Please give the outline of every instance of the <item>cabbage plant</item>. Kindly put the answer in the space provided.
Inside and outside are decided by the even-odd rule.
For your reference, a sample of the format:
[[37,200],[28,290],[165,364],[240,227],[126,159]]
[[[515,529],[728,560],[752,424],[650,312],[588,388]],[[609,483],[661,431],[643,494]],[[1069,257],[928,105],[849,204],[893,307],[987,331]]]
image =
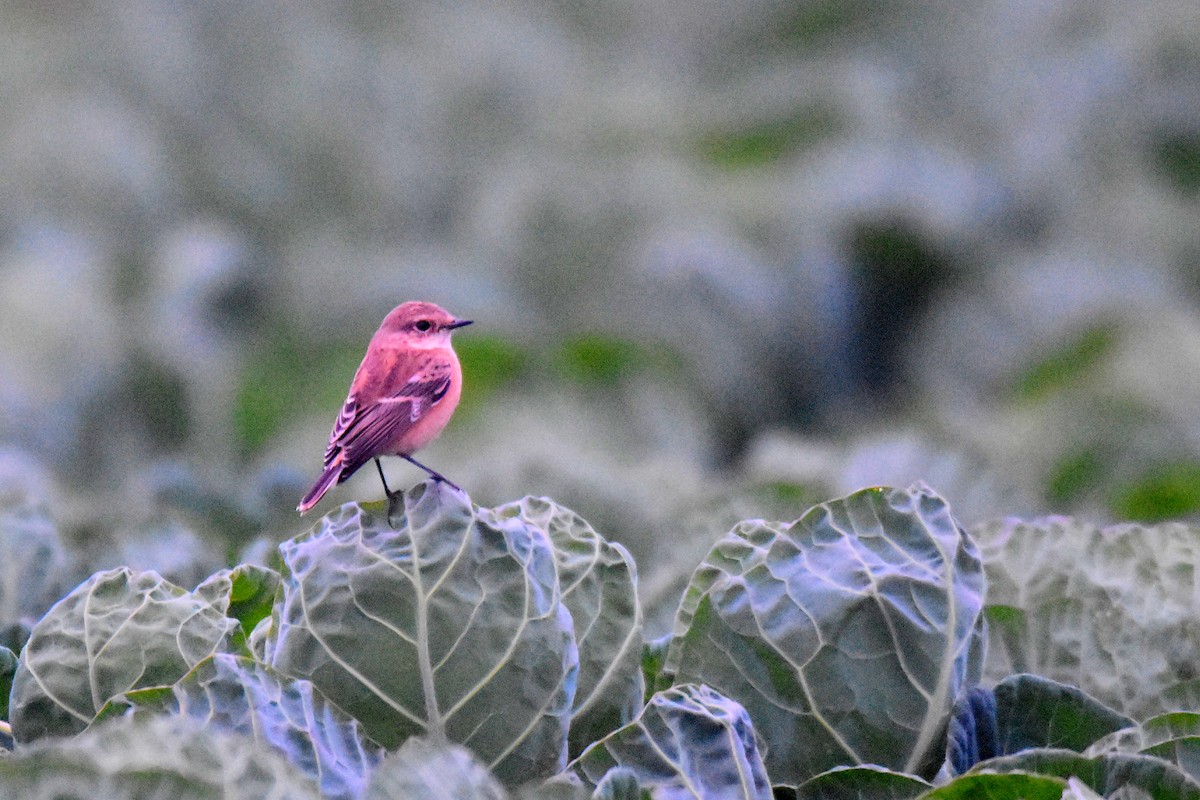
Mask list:
[[99,570],[55,602],[46,599],[72,558],[44,509],[0,509],[0,543],[11,567],[0,575],[0,604],[8,633],[0,650],[0,798],[452,798],[580,800],[831,798],[1111,797],[1200,798],[1200,654],[1192,620],[1200,604],[1189,555],[1200,546],[1200,530],[1184,525],[1099,528],[1063,518],[1006,522],[966,532],[945,500],[927,486],[869,488],[816,505],[791,522],[745,520],[714,542],[686,582],[669,636],[646,642],[634,559],[577,514],[547,498],[526,498],[487,509],[443,485],[423,483],[385,503],[344,504],[279,546],[276,566],[240,565],[216,572],[189,591],[148,570]]

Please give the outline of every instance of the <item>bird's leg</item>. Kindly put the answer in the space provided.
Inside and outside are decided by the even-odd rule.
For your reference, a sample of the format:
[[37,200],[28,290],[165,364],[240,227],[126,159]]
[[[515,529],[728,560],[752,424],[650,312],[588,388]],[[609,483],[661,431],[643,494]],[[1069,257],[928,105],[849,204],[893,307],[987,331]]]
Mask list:
[[457,491],[462,491],[460,487],[439,473],[424,465],[408,455],[401,454],[401,457],[408,461],[412,464],[427,472],[436,482],[443,482]]
[[385,492],[390,504],[395,498],[395,493],[391,492],[386,481],[379,458],[375,458],[374,461],[377,467]]

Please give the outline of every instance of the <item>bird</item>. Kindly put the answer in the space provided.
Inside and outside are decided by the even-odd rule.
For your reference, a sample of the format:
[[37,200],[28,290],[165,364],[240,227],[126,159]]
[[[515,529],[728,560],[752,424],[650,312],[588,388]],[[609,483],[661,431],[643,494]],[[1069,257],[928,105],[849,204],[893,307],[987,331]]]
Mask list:
[[444,483],[460,492],[460,487],[412,457],[413,453],[429,444],[442,432],[459,402],[462,386],[461,366],[451,343],[452,332],[473,322],[457,318],[432,302],[408,301],[389,312],[370,341],[364,357],[351,382],[348,396],[333,426],[325,454],[323,472],[297,506],[301,516],[317,504],[333,485],[342,483],[368,462],[374,460],[389,501],[396,496],[389,488],[380,462],[380,456],[398,455],[428,473],[438,483]]

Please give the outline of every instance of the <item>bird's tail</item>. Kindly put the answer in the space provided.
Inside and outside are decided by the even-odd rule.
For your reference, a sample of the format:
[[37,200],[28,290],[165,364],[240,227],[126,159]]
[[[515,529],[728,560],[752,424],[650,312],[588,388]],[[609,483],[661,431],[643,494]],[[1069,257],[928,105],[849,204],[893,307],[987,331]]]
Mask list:
[[302,516],[319,502],[323,495],[337,482],[342,471],[342,465],[339,458],[325,467],[324,471],[298,505],[297,510]]

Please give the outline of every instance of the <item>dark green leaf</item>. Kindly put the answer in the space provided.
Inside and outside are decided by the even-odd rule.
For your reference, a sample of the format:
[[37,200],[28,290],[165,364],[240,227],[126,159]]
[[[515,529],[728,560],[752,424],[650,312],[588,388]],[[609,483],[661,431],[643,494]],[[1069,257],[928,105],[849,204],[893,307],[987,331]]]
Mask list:
[[1160,173],[1175,190],[1184,197],[1193,198],[1200,194],[1200,132],[1187,129],[1160,131],[1154,144],[1153,154],[1155,165]]
[[865,765],[852,767],[837,767],[813,777],[796,788],[796,800],[861,800],[865,798],[872,800],[911,800],[931,788],[929,783],[915,776],[893,771],[877,766]]
[[1155,467],[1126,487],[1118,490],[1110,503],[1114,514],[1123,519],[1151,523],[1189,515],[1200,511],[1200,462],[1185,461],[1160,465]]
[[250,739],[213,729],[202,729],[191,719],[174,716],[152,716],[141,719],[121,718],[96,726],[75,737],[46,739],[0,759],[0,797],[27,800],[234,800],[321,800],[317,788],[282,756]]
[[[1015,675],[1006,679],[991,690],[975,689],[956,704],[954,718],[957,723],[967,717],[974,717],[974,727],[963,725],[951,727],[976,736],[975,746],[963,748],[974,751],[974,758],[950,758],[954,773],[964,772],[980,760],[1012,754],[1031,748],[1049,748],[1068,749],[1080,752],[1099,739],[1133,724],[1133,720],[1104,705],[1077,688],[1034,675]],[[990,692],[993,703],[971,702],[971,696]]]
[[1069,750],[1035,749],[982,762],[969,775],[991,773],[1032,773],[1065,779],[1076,777],[1102,796],[1107,797],[1119,790],[1130,791],[1126,787],[1142,791],[1155,800],[1200,800],[1200,785],[1172,764],[1153,756],[1117,753],[1088,757]]
[[1100,325],[1083,331],[1054,351],[1032,364],[1015,381],[1015,394],[1022,399],[1039,400],[1079,380],[1094,369],[1113,349],[1118,340],[1116,328],[1110,325]]
[[1012,754],[1027,748],[1044,747],[1082,751],[1102,736],[1133,724],[1133,720],[1104,705],[1077,688],[1035,675],[1015,675],[1004,680],[994,688],[998,721],[998,755]]
[[0,646],[0,720],[7,721],[9,717],[9,697],[18,662],[16,654],[6,647]]
[[[657,687],[663,668],[672,638],[671,634],[665,634],[657,639],[644,642],[641,660],[641,664],[645,690],[644,702],[648,702],[651,696]],[[666,689],[669,683],[661,687]]]
[[764,120],[746,127],[713,132],[701,137],[698,148],[701,155],[705,160],[718,166],[730,169],[756,168],[769,165],[788,155],[801,151],[840,128],[840,121],[832,108],[822,105],[813,105],[795,109],[786,115]]
[[1012,772],[1005,774],[969,774],[960,776],[944,786],[932,790],[920,796],[921,800],[1068,800],[1064,792],[1068,786],[1068,781],[1058,777]]
[[564,342],[557,359],[558,368],[566,377],[584,384],[605,385],[615,385],[623,378],[627,378],[637,369],[651,362],[651,357],[642,346],[631,340],[594,334],[583,336]]

